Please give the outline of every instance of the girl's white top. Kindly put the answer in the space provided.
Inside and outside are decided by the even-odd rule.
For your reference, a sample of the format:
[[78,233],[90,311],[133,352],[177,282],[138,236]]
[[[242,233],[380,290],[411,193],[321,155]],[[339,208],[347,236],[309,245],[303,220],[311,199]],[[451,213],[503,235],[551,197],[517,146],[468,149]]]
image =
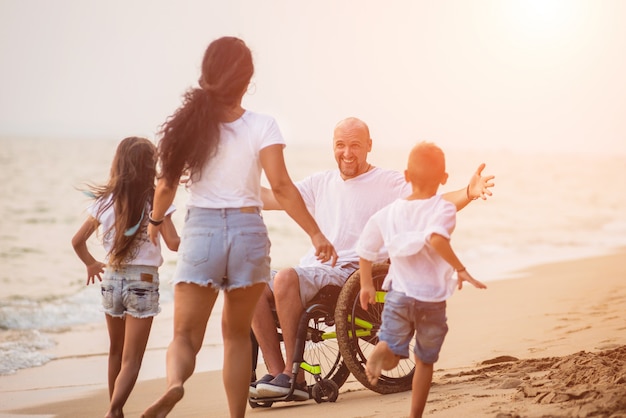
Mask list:
[[189,207],[216,208],[262,207],[260,178],[262,170],[260,159],[260,150],[268,146],[278,144],[284,147],[285,142],[276,122],[273,117],[245,110],[242,116],[233,122],[220,124],[220,136],[216,154],[210,157],[204,166],[199,179],[193,174],[188,186],[190,197],[187,204]]
[[357,252],[361,258],[372,261],[380,258],[380,253],[386,247],[391,262],[388,274],[383,284],[383,289],[400,291],[415,299],[426,302],[439,302],[445,300],[453,294],[457,283],[457,279],[453,269],[428,243],[432,234],[438,234],[449,239],[456,224],[456,206],[437,195],[429,199],[417,200],[399,199],[376,213],[367,223],[357,244]]
[[[136,238],[139,242],[136,256],[131,260],[124,263],[131,265],[142,265],[160,267],[163,262],[160,240],[158,240],[156,246],[151,243],[147,231],[147,220],[150,209],[147,204],[142,223],[137,232]],[[111,229],[114,225],[115,219],[114,205],[109,206],[104,212],[98,215],[99,208],[110,201],[110,197],[104,200],[100,199],[95,201],[89,206],[87,210],[90,216],[94,217],[100,224],[103,232],[102,243],[107,255],[105,262],[108,262],[108,255],[113,245],[113,240],[115,235],[115,231]],[[166,212],[166,216],[175,211],[175,206],[171,205]],[[108,234],[104,232],[111,230]]]

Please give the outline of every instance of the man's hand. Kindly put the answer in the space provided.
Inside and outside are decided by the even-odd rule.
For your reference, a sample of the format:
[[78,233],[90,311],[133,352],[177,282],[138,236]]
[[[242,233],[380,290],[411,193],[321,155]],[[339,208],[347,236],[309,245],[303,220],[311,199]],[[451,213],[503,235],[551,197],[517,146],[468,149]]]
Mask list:
[[478,168],[471,178],[467,190],[467,196],[470,200],[474,200],[480,198],[486,200],[488,196],[493,196],[490,188],[495,185],[493,181],[495,177],[494,175],[483,176],[482,172],[486,165],[485,163],[481,163]]

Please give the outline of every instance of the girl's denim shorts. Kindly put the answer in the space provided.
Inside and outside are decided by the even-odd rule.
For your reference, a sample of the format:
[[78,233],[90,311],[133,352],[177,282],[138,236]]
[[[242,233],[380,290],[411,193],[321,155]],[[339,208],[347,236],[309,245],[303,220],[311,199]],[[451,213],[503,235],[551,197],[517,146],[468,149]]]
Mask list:
[[102,306],[105,313],[113,317],[123,318],[127,314],[137,318],[153,317],[160,312],[159,301],[159,279],[158,268],[154,266],[134,265],[124,265],[118,268],[108,266],[105,270],[101,284]]
[[260,209],[256,207],[213,209],[191,207],[188,210],[182,232],[176,270],[171,284],[184,283],[192,283],[202,286],[210,286],[217,289],[228,290],[248,287],[257,283],[267,283],[270,279],[270,244],[267,229],[262,218]]

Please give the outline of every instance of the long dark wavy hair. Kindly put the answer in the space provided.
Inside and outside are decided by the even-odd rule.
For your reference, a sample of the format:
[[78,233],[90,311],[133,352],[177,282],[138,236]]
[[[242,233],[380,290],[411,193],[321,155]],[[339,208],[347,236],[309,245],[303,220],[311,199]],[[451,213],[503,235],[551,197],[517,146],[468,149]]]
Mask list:
[[145,138],[137,137],[127,137],[119,143],[111,166],[109,180],[105,185],[92,185],[88,186],[93,197],[109,203],[99,206],[97,217],[113,205],[115,216],[115,224],[108,230],[102,232],[106,235],[112,233],[114,237],[113,244],[108,256],[110,265],[117,266],[124,264],[135,257],[140,243],[137,238],[138,232],[147,227],[149,209],[152,207],[155,189],[157,154],[157,148],[152,142]]
[[219,124],[224,118],[224,111],[237,104],[247,87],[254,72],[254,68],[251,51],[241,39],[234,37],[222,37],[210,43],[205,52],[202,64],[202,74],[199,80],[199,87],[189,89],[183,96],[183,103],[166,121],[160,128],[159,155],[161,166],[161,176],[170,187],[175,185],[182,173],[190,173],[192,179],[199,176],[207,160],[215,154],[219,139]]

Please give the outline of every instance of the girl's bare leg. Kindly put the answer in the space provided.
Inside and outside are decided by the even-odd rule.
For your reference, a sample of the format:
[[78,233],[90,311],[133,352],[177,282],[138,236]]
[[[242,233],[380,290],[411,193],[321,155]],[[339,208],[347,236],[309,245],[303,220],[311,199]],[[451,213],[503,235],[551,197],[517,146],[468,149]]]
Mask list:
[[[196,356],[201,348],[208,320],[219,292],[212,288],[186,283],[177,283],[174,290],[174,334],[173,339],[168,348],[166,356],[167,390],[161,397],[142,414],[142,418],[164,418],[171,411],[177,402],[181,400],[184,394],[183,384],[194,372],[196,361]],[[251,363],[247,372],[249,382]],[[250,343],[249,330],[248,326],[248,343]],[[250,362],[250,349],[247,354]]]
[[111,400],[114,392],[116,380],[120,372],[122,364],[122,357],[125,335],[125,322],[123,318],[115,317],[105,314],[106,321],[109,337],[108,370],[108,379],[109,399]]
[[111,399],[109,410],[104,418],[122,418],[123,414],[122,410],[136,382],[139,372],[153,321],[153,317],[141,318],[136,318],[126,314],[125,323],[125,334],[121,368],[116,380],[114,389]]
[[224,292],[224,306],[222,320],[222,332],[224,343],[224,353],[223,380],[228,401],[229,409],[231,418],[242,418],[245,414],[249,390],[251,368],[252,364],[251,353],[250,327],[256,304],[266,285],[262,282],[245,288],[236,289]]

